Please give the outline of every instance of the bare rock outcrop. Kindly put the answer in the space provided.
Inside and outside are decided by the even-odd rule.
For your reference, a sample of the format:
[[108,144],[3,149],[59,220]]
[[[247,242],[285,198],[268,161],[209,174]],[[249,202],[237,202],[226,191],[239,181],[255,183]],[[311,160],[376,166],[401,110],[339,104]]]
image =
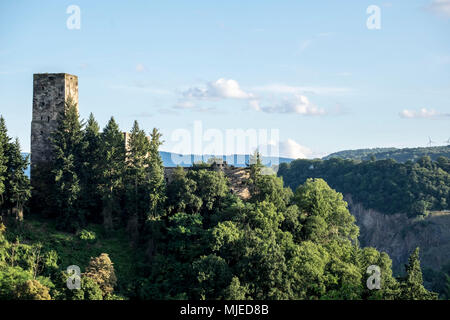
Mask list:
[[432,212],[427,217],[417,218],[408,218],[406,214],[400,213],[389,215],[384,214],[375,210],[365,208],[359,203],[355,203],[352,199],[351,195],[346,195],[345,199],[348,203],[350,212],[355,216],[357,225],[360,227],[360,235],[359,239],[362,247],[374,247],[379,250],[388,253],[393,261],[393,269],[395,273],[402,273],[409,256],[416,247],[420,247],[421,251],[421,259],[422,267],[429,267],[433,269],[439,269],[444,264],[450,261],[450,212]]

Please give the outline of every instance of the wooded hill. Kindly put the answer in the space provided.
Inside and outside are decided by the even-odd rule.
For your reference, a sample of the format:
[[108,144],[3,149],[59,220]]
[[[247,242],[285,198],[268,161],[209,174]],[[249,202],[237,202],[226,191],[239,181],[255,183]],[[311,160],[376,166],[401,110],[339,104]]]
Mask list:
[[441,156],[436,161],[432,161],[427,155],[414,162],[399,163],[392,159],[375,161],[345,160],[338,158],[334,158],[327,160],[309,160],[299,159],[287,164],[281,164],[277,174],[284,179],[285,184],[294,190],[309,178],[321,178],[327,181],[332,188],[342,193],[351,195],[354,201],[363,204],[365,208],[374,209],[386,214],[404,213],[410,216],[425,215],[432,210],[439,211],[448,209],[450,204],[450,163],[449,158]]
[[[246,181],[250,194],[249,199],[242,199],[229,192],[229,181],[222,171],[208,170],[207,165],[196,170],[176,169],[170,182],[166,185],[162,162],[158,150],[162,137],[155,128],[149,141],[136,121],[131,131],[129,144],[126,150],[122,133],[113,117],[101,132],[92,114],[85,125],[79,119],[74,105],[68,105],[66,114],[62,114],[52,140],[54,155],[46,180],[49,191],[41,195],[37,204],[28,211],[29,187],[24,171],[26,166],[17,143],[11,143],[3,121],[0,117],[0,186],[2,222],[0,226],[0,299],[51,299],[74,300],[129,299],[345,299],[436,299],[437,295],[424,288],[418,248],[412,251],[403,277],[395,278],[392,274],[392,262],[388,255],[373,248],[361,248],[357,240],[359,231],[342,195],[334,190],[322,179],[309,179],[293,191],[277,176],[261,174],[262,165],[259,157],[248,167],[249,175]],[[81,268],[80,288],[72,290],[67,284],[67,266],[76,264]],[[372,264],[380,268],[380,289],[375,289],[367,285],[367,270]],[[447,298],[450,292],[442,291],[441,298]],[[25,215],[17,215],[22,207]]]
[[438,157],[443,156],[449,158],[450,156],[450,145],[446,146],[427,147],[409,148],[377,148],[367,149],[345,150],[330,154],[322,158],[324,160],[335,158],[359,160],[371,160],[372,157],[377,160],[392,159],[398,162],[415,161],[425,156],[429,156],[433,160],[437,160]]

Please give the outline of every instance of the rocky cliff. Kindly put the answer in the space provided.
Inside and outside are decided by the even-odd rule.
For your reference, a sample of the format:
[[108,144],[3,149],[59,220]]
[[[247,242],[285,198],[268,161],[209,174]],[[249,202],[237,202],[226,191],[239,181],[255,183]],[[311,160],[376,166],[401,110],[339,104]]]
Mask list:
[[346,195],[344,199],[348,202],[350,212],[355,216],[357,224],[360,228],[360,244],[364,247],[369,246],[388,253],[393,261],[393,271],[397,274],[401,274],[410,254],[416,247],[420,247],[421,251],[421,260],[422,268],[428,267],[437,270],[444,264],[450,261],[450,212],[432,212],[427,217],[421,218],[409,218],[404,214],[394,214],[386,215],[371,209],[364,208],[361,204],[353,202],[351,195]]

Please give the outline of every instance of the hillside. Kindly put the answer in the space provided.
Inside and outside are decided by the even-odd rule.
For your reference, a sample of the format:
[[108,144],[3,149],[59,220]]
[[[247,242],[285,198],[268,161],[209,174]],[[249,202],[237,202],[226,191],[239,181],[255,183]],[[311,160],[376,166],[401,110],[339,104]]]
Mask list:
[[450,157],[450,145],[448,146],[427,147],[407,148],[377,148],[367,149],[345,150],[330,154],[322,158],[324,160],[328,160],[334,158],[361,160],[370,160],[373,155],[377,160],[392,159],[398,162],[405,162],[409,160],[414,161],[424,156],[429,156],[432,160],[436,160],[440,156]]
[[287,164],[280,164],[278,175],[283,177],[284,182],[294,190],[308,178],[321,178],[327,181],[331,187],[346,195],[351,194],[354,200],[368,208],[387,214],[403,213],[409,216],[424,215],[431,210],[447,210],[450,203],[450,167],[448,158],[442,157],[435,161],[431,161],[429,157],[424,157],[415,162],[400,163],[393,160],[366,161],[352,160],[346,160],[335,158],[328,160],[309,160],[299,159]]
[[428,271],[429,281],[438,283],[442,274],[437,271],[450,263],[450,215],[448,210],[450,202],[450,172],[449,159],[442,157],[435,162],[426,157],[415,162],[401,163],[390,160],[369,161],[334,159],[326,160],[296,160],[290,163],[281,165],[278,174],[294,190],[308,178],[323,178],[335,189],[344,194],[350,210],[360,230],[359,240],[362,247],[374,247],[389,254],[393,261],[393,271],[397,274],[402,273],[409,254],[415,247],[420,246],[424,268],[435,270]]
[[398,214],[386,215],[375,210],[371,209],[367,209],[359,203],[353,201],[351,196],[348,196],[344,199],[348,202],[350,212],[355,216],[356,222],[360,229],[360,245],[364,247],[374,247],[389,254],[393,261],[393,271],[396,275],[404,273],[403,266],[407,263],[409,252],[419,246],[421,250],[422,264],[425,269],[439,270],[445,265],[450,263],[450,211],[435,211],[431,212],[425,217],[419,217],[409,218],[403,214]]

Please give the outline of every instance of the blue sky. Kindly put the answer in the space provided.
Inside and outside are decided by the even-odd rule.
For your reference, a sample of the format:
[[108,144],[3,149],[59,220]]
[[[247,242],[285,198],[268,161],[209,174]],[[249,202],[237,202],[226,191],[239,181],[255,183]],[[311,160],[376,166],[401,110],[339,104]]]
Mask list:
[[[86,118],[92,111],[103,127],[112,114],[127,132],[135,119],[149,132],[154,126],[160,129],[166,141],[162,149],[171,151],[176,143],[170,138],[176,129],[192,130],[195,121],[202,121],[203,129],[279,129],[281,156],[310,157],[321,156],[338,150],[371,147],[403,147],[426,146],[429,136],[440,145],[450,137],[450,0],[348,1],[233,1],[35,1],[5,0],[0,2],[0,112],[6,119],[10,135],[19,137],[25,151],[29,151],[33,73],[67,72],[79,76],[79,104],[81,117]],[[65,11],[69,5],[77,5],[81,10],[81,29],[69,30],[65,24],[70,15]],[[381,29],[369,30],[365,23],[370,16],[365,10],[371,5],[380,7]]]

